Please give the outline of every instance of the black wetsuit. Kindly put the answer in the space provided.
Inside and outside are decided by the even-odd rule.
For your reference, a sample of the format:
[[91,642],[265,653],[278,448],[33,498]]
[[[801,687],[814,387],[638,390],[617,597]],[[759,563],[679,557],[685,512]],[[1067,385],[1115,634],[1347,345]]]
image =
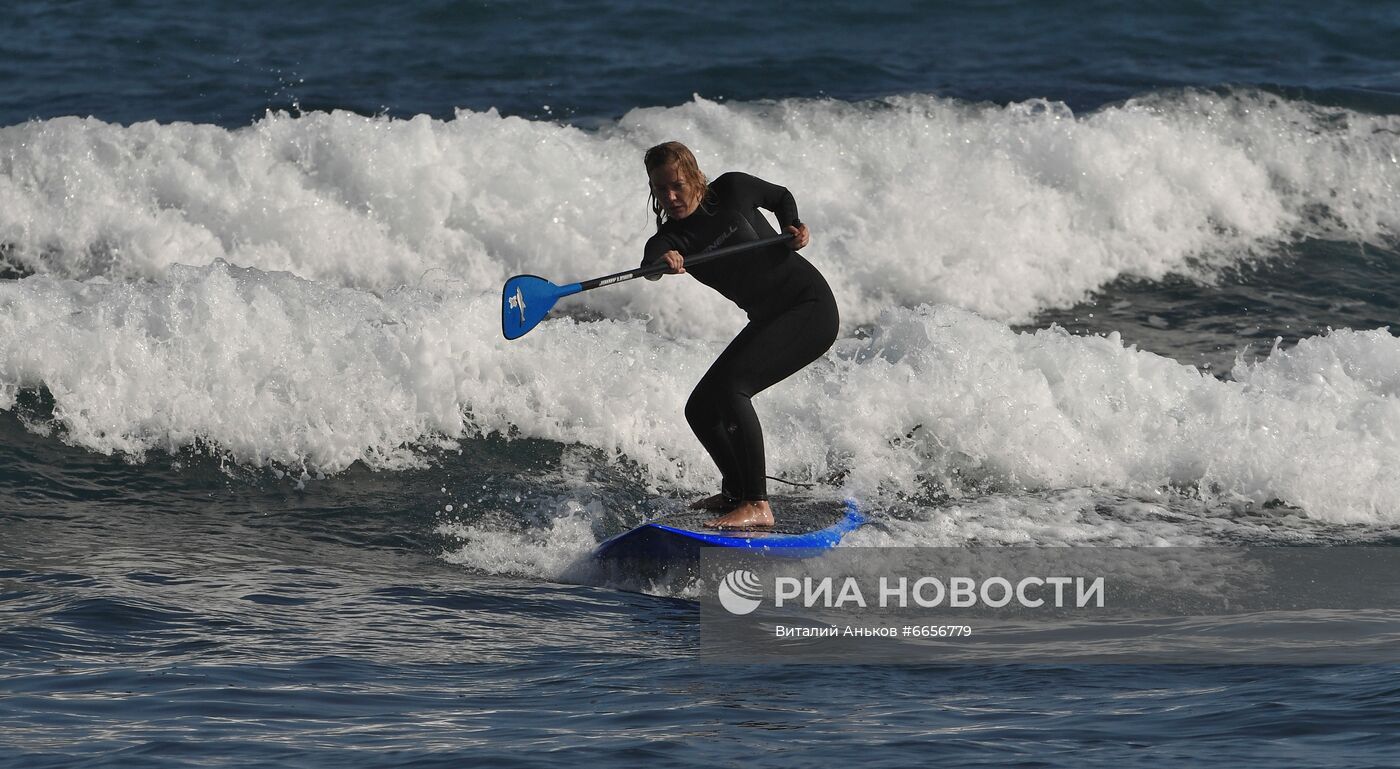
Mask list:
[[[779,245],[726,257],[687,270],[694,278],[720,292],[747,312],[750,322],[733,340],[700,381],[688,400],[685,413],[690,426],[722,472],[724,494],[735,499],[754,501],[767,499],[762,429],[749,399],[809,364],[829,349],[838,333],[839,317],[832,291],[816,268],[785,244]],[[777,235],[758,207],[774,212],[781,227],[800,224],[795,200],[787,189],[743,173],[726,173],[710,183],[708,195],[696,211],[684,219],[666,221],[646,245],[643,265],[654,264],[670,249],[691,257],[713,248]]]

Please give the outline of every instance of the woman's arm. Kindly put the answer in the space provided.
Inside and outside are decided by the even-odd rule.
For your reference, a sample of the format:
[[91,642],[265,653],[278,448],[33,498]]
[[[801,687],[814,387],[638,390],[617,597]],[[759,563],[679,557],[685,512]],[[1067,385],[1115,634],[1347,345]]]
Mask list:
[[810,233],[806,225],[801,222],[794,197],[787,188],[741,172],[731,172],[724,175],[739,196],[746,199],[752,204],[773,212],[781,228],[795,236],[791,246],[795,250],[805,247],[810,239]]
[[[647,241],[641,266],[645,267],[664,260],[671,266],[671,274],[684,274],[684,257],[674,247],[668,238],[661,234],[654,235]],[[662,274],[646,276],[648,280],[655,281],[661,278]]]

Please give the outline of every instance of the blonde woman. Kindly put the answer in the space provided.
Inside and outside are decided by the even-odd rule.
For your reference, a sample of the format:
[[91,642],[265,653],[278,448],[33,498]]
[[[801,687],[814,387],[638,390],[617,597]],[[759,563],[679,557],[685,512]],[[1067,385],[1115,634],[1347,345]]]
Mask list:
[[[839,315],[831,289],[816,268],[795,251],[809,244],[809,229],[800,221],[795,201],[788,189],[736,171],[707,182],[690,150],[679,142],[668,142],[649,149],[644,158],[658,230],[645,245],[644,267],[665,260],[673,274],[688,273],[746,310],[749,321],[700,380],[686,404],[685,415],[691,427],[720,470],[723,480],[720,492],[691,506],[719,511],[707,526],[733,529],[766,528],[774,524],[774,514],[767,497],[763,433],[750,398],[816,360],[830,348],[838,333]],[[723,258],[686,270],[684,257],[715,248],[778,235],[758,209],[773,211],[780,226],[794,238],[787,243]]]

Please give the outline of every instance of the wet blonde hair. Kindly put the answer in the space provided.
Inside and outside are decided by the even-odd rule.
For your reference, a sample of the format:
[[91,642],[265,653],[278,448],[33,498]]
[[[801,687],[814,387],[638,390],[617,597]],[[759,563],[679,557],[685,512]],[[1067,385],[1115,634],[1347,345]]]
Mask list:
[[652,147],[645,153],[644,163],[648,176],[649,200],[659,230],[668,217],[650,184],[650,174],[658,168],[672,165],[683,180],[699,191],[702,205],[709,193],[707,177],[700,171],[697,161],[690,149],[678,141],[670,141]]

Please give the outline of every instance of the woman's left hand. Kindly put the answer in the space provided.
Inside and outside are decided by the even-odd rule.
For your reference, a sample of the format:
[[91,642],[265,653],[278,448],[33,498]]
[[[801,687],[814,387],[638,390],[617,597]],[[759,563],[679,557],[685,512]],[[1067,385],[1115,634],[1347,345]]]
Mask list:
[[790,246],[795,250],[799,250],[803,248],[808,244],[810,237],[809,230],[805,224],[791,225],[786,227],[785,232],[795,235]]

